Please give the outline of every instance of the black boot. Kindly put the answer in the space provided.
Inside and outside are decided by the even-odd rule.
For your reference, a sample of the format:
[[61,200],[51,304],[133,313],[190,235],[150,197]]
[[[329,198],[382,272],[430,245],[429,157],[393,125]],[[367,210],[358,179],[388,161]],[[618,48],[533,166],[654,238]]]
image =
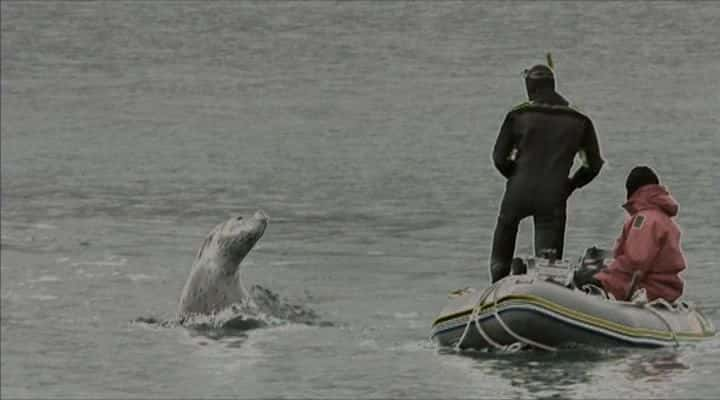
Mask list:
[[527,273],[527,266],[523,259],[517,257],[512,260],[511,266],[511,270],[513,275],[522,275]]
[[496,262],[491,265],[490,269],[491,275],[491,282],[494,283],[500,280],[510,274],[511,270],[511,266],[506,263]]

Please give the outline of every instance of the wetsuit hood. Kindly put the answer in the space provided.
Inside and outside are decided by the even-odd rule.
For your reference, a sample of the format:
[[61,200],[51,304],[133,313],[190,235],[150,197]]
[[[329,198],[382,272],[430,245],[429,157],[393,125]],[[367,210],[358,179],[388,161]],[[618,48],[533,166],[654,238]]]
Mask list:
[[649,184],[641,187],[635,191],[627,202],[623,206],[631,215],[643,210],[654,209],[659,210],[671,217],[676,216],[680,207],[677,202],[665,187],[659,184]]
[[544,65],[536,65],[525,71],[525,83],[529,100],[532,102],[556,105],[569,105],[568,101],[555,91],[555,78],[552,69]]

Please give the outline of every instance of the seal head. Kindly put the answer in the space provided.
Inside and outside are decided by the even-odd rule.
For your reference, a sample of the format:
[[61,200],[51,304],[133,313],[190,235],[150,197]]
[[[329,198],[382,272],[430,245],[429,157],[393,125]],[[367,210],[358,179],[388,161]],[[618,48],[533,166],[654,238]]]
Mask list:
[[264,233],[268,222],[268,217],[263,211],[259,210],[251,217],[246,219],[240,216],[233,217],[223,223],[216,226],[208,235],[198,251],[189,276],[184,287],[178,306],[178,317],[181,322],[189,315],[206,314],[212,314],[235,304],[240,304],[248,300],[252,301],[242,283],[240,276],[240,264]]
[[236,216],[217,226],[210,232],[196,255],[196,262],[206,257],[215,262],[225,274],[234,274],[238,269],[241,262],[262,236],[267,226],[268,217],[262,210],[258,210],[252,217],[246,219],[241,216]]

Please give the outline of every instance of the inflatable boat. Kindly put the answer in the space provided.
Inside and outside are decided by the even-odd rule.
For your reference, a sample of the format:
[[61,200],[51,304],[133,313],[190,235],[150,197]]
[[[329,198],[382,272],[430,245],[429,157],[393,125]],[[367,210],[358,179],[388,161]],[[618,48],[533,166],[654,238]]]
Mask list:
[[431,338],[442,346],[452,346],[458,349],[483,349],[487,348],[506,349],[512,346],[529,347],[552,351],[562,347],[582,345],[611,347],[616,346],[654,347],[673,346],[701,341],[715,335],[716,331],[711,321],[693,304],[683,301],[671,304],[662,300],[647,302],[642,289],[629,301],[617,301],[597,287],[576,288],[571,285],[574,268],[568,264],[545,260],[540,262],[530,259],[528,265],[537,264],[525,274],[508,276],[482,291],[469,288],[451,293],[449,302],[432,324]]

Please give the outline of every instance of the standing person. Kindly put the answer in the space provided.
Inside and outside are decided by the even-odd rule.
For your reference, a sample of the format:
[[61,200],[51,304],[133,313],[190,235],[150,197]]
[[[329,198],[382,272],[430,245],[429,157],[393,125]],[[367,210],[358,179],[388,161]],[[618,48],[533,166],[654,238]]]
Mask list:
[[[507,180],[493,239],[490,267],[492,283],[509,274],[520,221],[529,215],[534,217],[534,241],[535,253],[539,256],[543,250],[554,250],[555,257],[562,258],[566,217],[566,201],[573,191],[586,185],[598,175],[603,164],[596,133],[591,119],[570,107],[568,101],[555,91],[555,77],[552,69],[544,65],[536,65],[523,73],[529,101],[515,107],[506,115],[493,150],[493,159],[495,167]],[[579,152],[584,164],[569,179],[569,174],[575,157]]]
[[659,179],[653,170],[645,166],[638,166],[631,170],[626,181],[627,201],[623,206],[629,215],[624,224],[621,235],[616,242],[613,263],[590,276],[586,274],[576,274],[574,280],[578,288],[588,282],[602,287],[620,301],[631,297],[635,289],[644,288],[649,301],[660,298],[673,302],[683,294],[684,282],[678,274],[686,268],[686,263],[680,243],[681,230],[673,219],[678,213],[678,203],[664,186],[660,185]]

